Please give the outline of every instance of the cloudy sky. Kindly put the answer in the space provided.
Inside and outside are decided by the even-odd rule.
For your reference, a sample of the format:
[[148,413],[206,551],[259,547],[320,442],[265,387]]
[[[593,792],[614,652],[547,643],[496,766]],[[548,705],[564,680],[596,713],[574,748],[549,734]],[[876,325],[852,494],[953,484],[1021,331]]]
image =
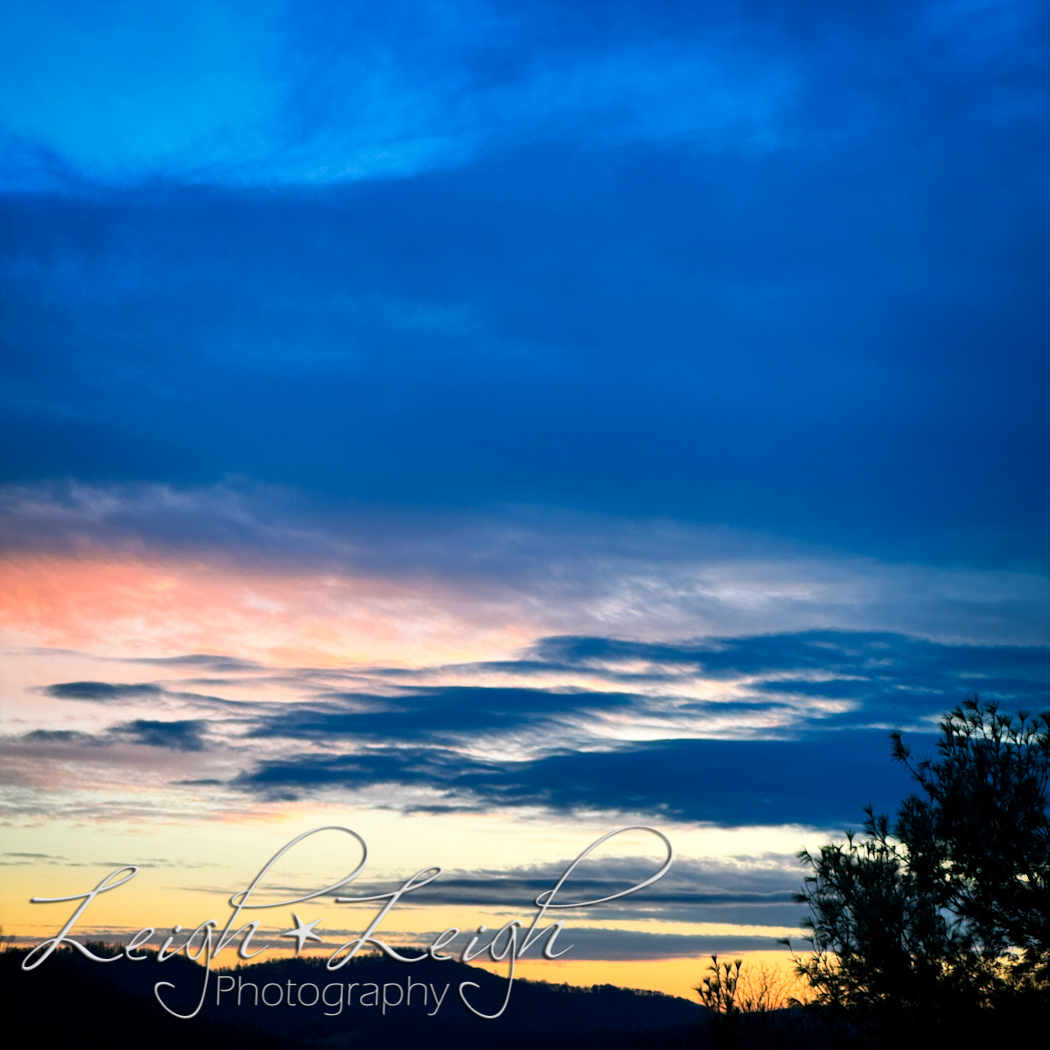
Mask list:
[[[667,879],[636,897],[572,914],[574,961],[535,964],[532,975],[688,990],[703,952],[769,949],[797,924],[798,851],[860,824],[866,802],[890,811],[910,788],[906,771],[890,762],[887,732],[898,727],[928,751],[940,716],[975,691],[1012,709],[1050,707],[1050,489],[1048,448],[1050,31],[1035,0],[732,2],[146,2],[41,0],[0,12],[0,184],[3,348],[4,926],[29,939],[51,934],[60,913],[27,897],[79,892],[119,863],[142,864],[137,882],[101,900],[89,926],[108,933],[208,919],[288,838],[325,823],[352,826],[369,840],[372,886],[438,863],[448,872],[385,927],[407,937],[519,913],[599,834],[636,823],[660,828],[679,855]],[[660,866],[659,842],[635,832],[612,841],[578,888],[620,887]],[[303,846],[285,881],[318,888],[358,863],[349,847]],[[324,900],[322,930],[354,929],[364,913]]]

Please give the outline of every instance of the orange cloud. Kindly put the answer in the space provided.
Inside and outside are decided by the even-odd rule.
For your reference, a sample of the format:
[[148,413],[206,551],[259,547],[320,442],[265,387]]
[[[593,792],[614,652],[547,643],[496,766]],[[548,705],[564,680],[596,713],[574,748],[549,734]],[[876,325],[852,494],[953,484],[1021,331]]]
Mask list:
[[399,582],[378,578],[286,573],[262,567],[256,570],[195,560],[181,560],[108,553],[99,555],[21,555],[0,561],[0,624],[14,644],[74,648],[109,656],[168,656],[192,652],[234,655],[279,666],[416,665],[503,657],[535,638],[539,625],[524,623],[514,603],[468,599],[448,586],[428,580]]

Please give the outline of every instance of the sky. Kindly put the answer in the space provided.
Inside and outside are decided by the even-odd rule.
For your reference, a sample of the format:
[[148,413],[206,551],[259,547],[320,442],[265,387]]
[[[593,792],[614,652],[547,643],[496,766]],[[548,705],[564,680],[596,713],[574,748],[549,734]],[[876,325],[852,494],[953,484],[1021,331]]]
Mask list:
[[[931,754],[940,717],[975,692],[1011,711],[1050,708],[1050,446],[1045,405],[1050,377],[1050,30],[1035,0],[724,2],[143,2],[0,5],[0,338],[2,342],[3,926],[28,942],[53,934],[60,910],[27,899],[80,892],[120,863],[143,866],[134,883],[99,900],[85,928],[109,936],[210,917],[288,839],[323,824],[352,827],[369,840],[369,885],[389,885],[435,863],[448,872],[385,926],[403,938],[521,913],[596,838],[621,826],[655,826],[673,842],[677,860],[660,884],[602,907],[567,912],[575,953],[528,971],[553,980],[604,980],[689,994],[705,953],[771,951],[798,927],[799,851],[860,827],[866,803],[891,814],[912,785],[890,754],[891,729]],[[579,891],[638,882],[662,863],[658,840],[636,831],[609,841]],[[357,864],[350,847],[304,845],[283,881],[320,888]],[[323,899],[321,930],[353,929],[359,912]]]

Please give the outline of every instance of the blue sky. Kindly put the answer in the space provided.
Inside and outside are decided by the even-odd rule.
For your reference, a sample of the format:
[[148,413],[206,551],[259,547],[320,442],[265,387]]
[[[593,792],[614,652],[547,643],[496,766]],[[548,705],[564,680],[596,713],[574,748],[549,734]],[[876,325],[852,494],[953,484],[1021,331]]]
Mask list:
[[[333,802],[427,814],[638,815],[685,827],[844,827],[869,800],[891,810],[909,782],[888,759],[887,731],[900,726],[930,744],[938,717],[976,690],[1010,708],[1047,708],[1050,611],[1048,69],[1049,29],[1036,2],[820,3],[130,3],[8,4],[0,15],[0,260],[3,366],[1,507],[10,578],[6,740],[23,853],[55,851],[26,830],[46,812],[109,822],[189,818],[193,793],[219,792],[226,814]],[[105,795],[117,771],[155,800],[143,811]],[[785,866],[771,890],[781,910],[794,878]],[[736,792],[697,792],[699,769]],[[42,757],[65,772],[41,782]]]
[[[398,5],[377,16],[361,5],[38,5],[8,12],[8,179],[5,248],[8,476],[208,482],[233,474],[366,501],[469,505],[511,501],[739,524],[894,557],[1004,564],[1046,562],[1046,436],[1040,409],[1046,382],[1045,34],[1034,5],[1016,4],[878,5],[877,10],[767,5]],[[356,150],[388,158],[326,176]]]

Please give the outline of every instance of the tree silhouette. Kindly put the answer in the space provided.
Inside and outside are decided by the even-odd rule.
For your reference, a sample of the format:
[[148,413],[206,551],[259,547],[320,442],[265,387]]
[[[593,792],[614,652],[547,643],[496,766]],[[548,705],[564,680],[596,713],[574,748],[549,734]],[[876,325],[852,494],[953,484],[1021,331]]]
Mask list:
[[1050,959],[1050,815],[1046,804],[1050,768],[1050,713],[1032,717],[1021,711],[1016,721],[998,713],[998,704],[982,704],[976,696],[954,711],[940,724],[939,759],[911,765],[911,752],[898,733],[893,733],[894,757],[908,765],[924,794],[911,796],[902,804],[895,832],[908,849],[910,865],[925,891],[959,918],[986,955],[1001,956],[1012,948],[1022,954],[1022,969],[1046,973]]
[[981,960],[971,940],[923,889],[919,878],[911,871],[907,850],[890,839],[887,817],[875,815],[869,808],[864,826],[867,837],[859,841],[850,833],[845,844],[823,845],[816,856],[804,850],[798,856],[811,870],[795,900],[808,905],[811,914],[801,921],[813,950],[810,956],[796,959],[797,973],[806,979],[819,1004],[855,1014],[867,1023],[892,1024],[939,1024],[936,1013],[975,1006],[974,993],[980,989]]
[[809,905],[810,915],[803,921],[813,953],[795,959],[798,974],[807,980],[819,1004],[851,1015],[865,1029],[884,1041],[896,1033],[977,1032],[995,1006],[1007,1007],[1016,1018],[1045,1016],[1050,998],[1050,817],[1046,792],[1050,773],[1050,715],[1021,714],[1015,719],[999,714],[997,704],[984,704],[975,696],[941,721],[937,760],[913,763],[899,732],[892,734],[894,758],[907,764],[922,790],[904,801],[894,825],[868,807],[863,840],[848,834],[845,844],[825,844],[816,855],[803,850],[798,857],[811,871],[795,901]]

